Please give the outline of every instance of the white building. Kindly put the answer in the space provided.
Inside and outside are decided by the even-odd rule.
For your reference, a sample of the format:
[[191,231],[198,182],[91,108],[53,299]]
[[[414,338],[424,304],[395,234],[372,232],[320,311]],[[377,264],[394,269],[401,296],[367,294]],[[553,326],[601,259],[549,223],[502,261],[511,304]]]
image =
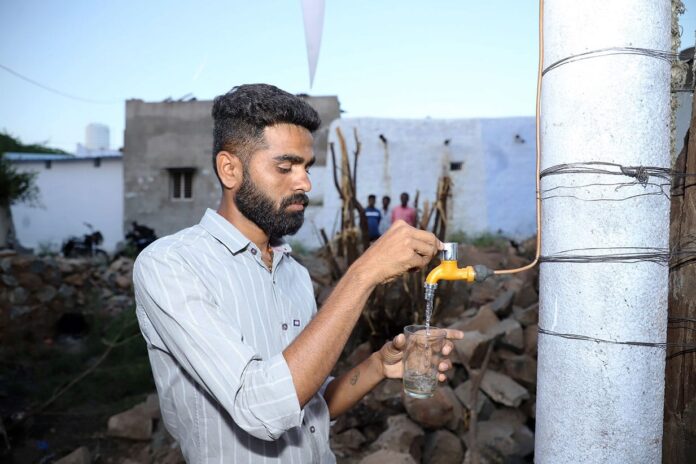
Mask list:
[[76,157],[63,155],[20,153],[6,153],[5,157],[12,162],[19,172],[37,172],[36,183],[39,189],[39,205],[34,206],[23,203],[12,205],[11,209],[17,237],[22,246],[32,248],[37,252],[47,248],[57,252],[64,240],[70,236],[81,236],[90,231],[84,223],[89,223],[103,234],[104,242],[100,247],[110,252],[114,250],[117,243],[123,240],[123,173],[122,158],[120,154],[95,157]]
[[[361,148],[358,160],[357,189],[358,198],[365,206],[368,194],[376,194],[380,207],[383,194],[392,198],[391,206],[397,206],[401,192],[409,193],[412,204],[416,191],[420,193],[419,205],[422,209],[425,199],[432,203],[435,199],[438,178],[445,173],[453,180],[452,196],[449,200],[450,212],[448,233],[463,231],[471,238],[486,232],[517,238],[526,238],[535,234],[535,121],[532,116],[490,119],[414,120],[369,118],[341,119],[334,121],[329,132],[329,142],[334,144],[338,163],[340,167],[340,147],[335,128],[340,128],[346,139],[350,162],[356,147],[352,130],[356,129]],[[332,162],[329,153],[326,167],[312,173],[312,181],[319,190],[309,197],[314,198],[321,193],[323,205],[308,208],[306,224],[293,240],[302,241],[308,248],[320,245],[314,231],[323,227],[330,236],[339,227],[340,199],[334,187]]]

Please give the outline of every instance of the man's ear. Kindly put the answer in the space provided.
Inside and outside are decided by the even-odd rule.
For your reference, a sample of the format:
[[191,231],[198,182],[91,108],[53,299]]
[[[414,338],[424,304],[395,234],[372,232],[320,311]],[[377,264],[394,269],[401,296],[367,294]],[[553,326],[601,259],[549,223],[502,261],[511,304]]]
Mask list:
[[236,190],[241,185],[243,178],[243,168],[242,163],[239,157],[227,151],[224,150],[217,153],[216,158],[216,164],[218,175],[223,186],[228,189]]

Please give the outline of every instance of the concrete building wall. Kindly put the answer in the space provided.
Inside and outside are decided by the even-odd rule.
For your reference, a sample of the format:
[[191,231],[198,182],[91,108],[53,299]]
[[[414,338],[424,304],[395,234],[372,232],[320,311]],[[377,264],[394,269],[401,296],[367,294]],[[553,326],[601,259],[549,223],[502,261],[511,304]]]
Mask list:
[[[392,207],[398,203],[401,192],[408,192],[412,202],[418,190],[421,209],[427,199],[431,204],[435,199],[438,178],[443,174],[449,174],[453,183],[448,230],[452,232],[462,231],[472,237],[485,232],[495,233],[499,231],[508,236],[525,238],[535,233],[535,154],[534,117],[519,118],[438,120],[409,120],[362,118],[337,120],[331,127],[329,139],[336,146],[337,162],[340,167],[340,152],[336,129],[340,127],[346,138],[350,160],[355,147],[353,129],[357,130],[361,146],[358,164],[357,186],[359,200],[365,204],[370,193],[378,196],[389,195],[392,199]],[[330,234],[336,231],[340,209],[340,199],[335,190],[332,177],[332,163],[329,157],[323,177],[324,199],[322,207],[317,211],[308,211],[306,224],[295,239],[307,242],[307,246],[319,246],[312,230],[323,228]],[[380,134],[387,139],[386,145],[380,138]],[[461,169],[455,170],[457,163],[461,163]]]
[[13,205],[11,209],[18,239],[22,246],[33,248],[37,251],[49,247],[57,251],[64,240],[72,235],[80,237],[89,231],[83,222],[87,222],[102,233],[105,242],[100,246],[107,251],[113,251],[117,243],[123,239],[123,167],[121,158],[103,158],[97,167],[94,159],[71,159],[63,161],[52,161],[48,169],[45,161],[32,161],[14,162],[19,171],[37,173],[36,182],[40,192],[39,206],[33,207],[23,203]]
[[[212,166],[213,124],[211,113],[212,101],[166,102],[149,103],[138,100],[129,100],[126,104],[126,123],[124,147],[124,189],[125,201],[124,225],[127,229],[130,223],[135,220],[155,229],[159,237],[198,223],[206,208],[217,208],[220,196],[220,188]],[[303,97],[320,113],[323,123],[315,136],[315,153],[318,162],[314,170],[320,170],[325,161],[327,127],[333,119],[341,115],[337,97]],[[192,199],[173,199],[171,192],[171,169],[193,168]],[[317,181],[310,197],[313,202],[321,201],[321,182]]]

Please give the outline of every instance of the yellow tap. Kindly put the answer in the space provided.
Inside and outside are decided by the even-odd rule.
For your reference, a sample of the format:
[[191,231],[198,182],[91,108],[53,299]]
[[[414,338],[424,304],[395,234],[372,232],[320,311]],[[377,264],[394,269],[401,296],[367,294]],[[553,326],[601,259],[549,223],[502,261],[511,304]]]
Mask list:
[[462,280],[470,283],[476,281],[481,281],[493,274],[487,267],[479,265],[475,266],[468,266],[461,268],[457,268],[457,250],[458,244],[453,242],[444,243],[444,248],[440,253],[441,263],[429,273],[426,279],[426,288],[431,290],[436,287],[439,280]]

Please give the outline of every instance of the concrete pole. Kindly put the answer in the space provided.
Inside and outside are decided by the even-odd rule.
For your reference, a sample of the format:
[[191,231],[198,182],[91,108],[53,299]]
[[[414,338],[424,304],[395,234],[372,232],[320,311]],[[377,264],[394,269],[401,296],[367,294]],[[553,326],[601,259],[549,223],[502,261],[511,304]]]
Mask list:
[[[659,463],[661,459],[665,348],[609,344],[539,334],[537,417],[535,458],[537,463]],[[630,166],[670,167],[669,110],[670,64],[650,56],[619,54],[575,61],[549,71],[544,77],[542,99],[542,169],[565,163],[601,161]],[[540,329],[617,341],[662,342],[666,340],[668,268],[652,263],[545,263],[540,266]],[[544,10],[545,66],[572,55],[610,47],[634,47],[670,51],[670,2],[666,0],[546,0]],[[560,197],[543,199],[542,257],[573,249],[604,247],[668,247],[669,199],[662,195],[642,196],[622,201],[583,201],[576,198]],[[632,182],[630,177],[601,174],[562,174],[542,178],[542,196],[569,195],[586,199],[617,199],[652,191],[650,186],[633,185],[620,188],[584,185],[600,183]],[[586,250],[569,254],[609,254],[623,250]],[[575,188],[546,191],[557,186]]]

